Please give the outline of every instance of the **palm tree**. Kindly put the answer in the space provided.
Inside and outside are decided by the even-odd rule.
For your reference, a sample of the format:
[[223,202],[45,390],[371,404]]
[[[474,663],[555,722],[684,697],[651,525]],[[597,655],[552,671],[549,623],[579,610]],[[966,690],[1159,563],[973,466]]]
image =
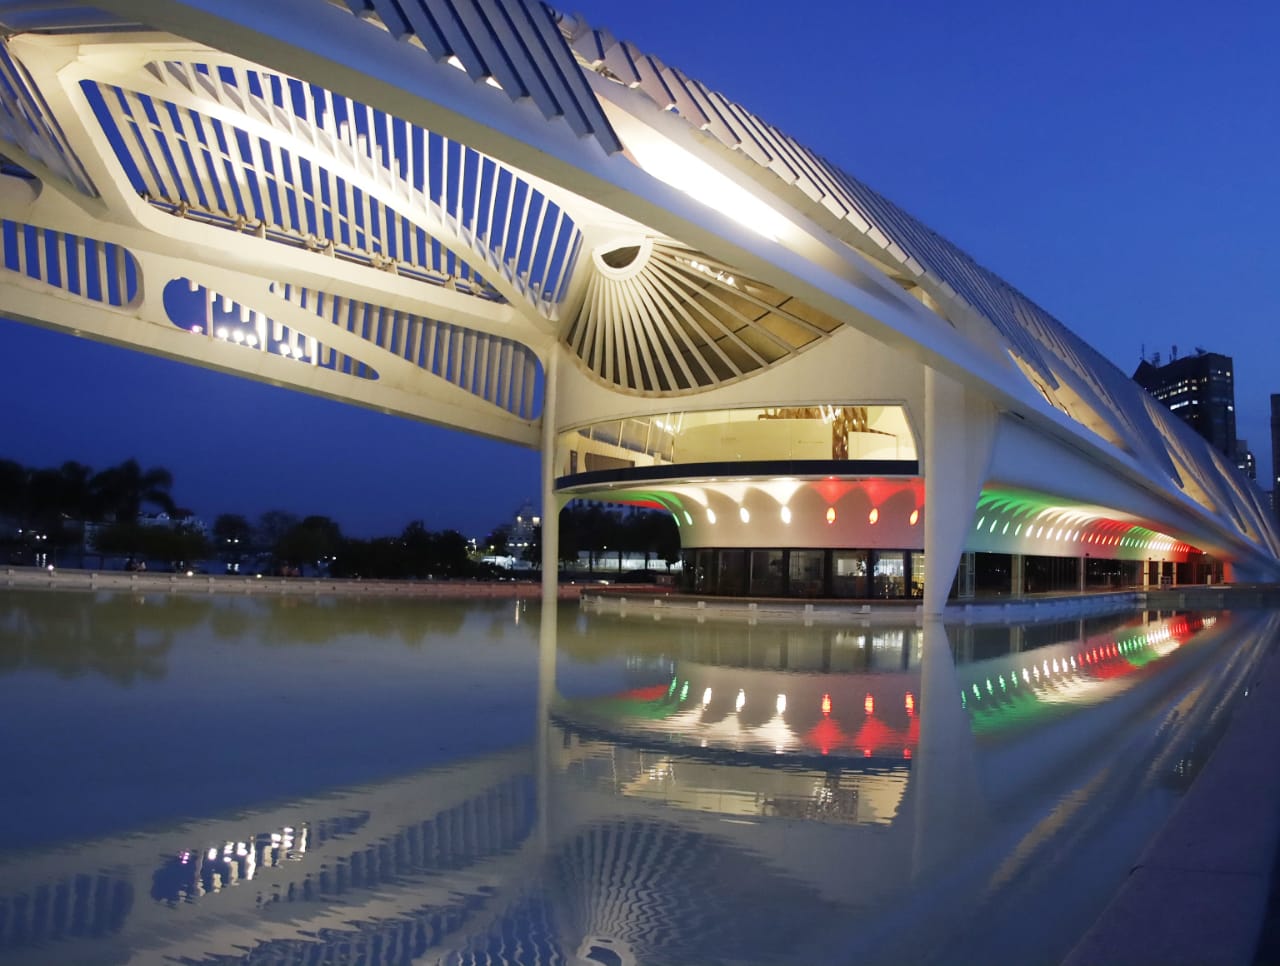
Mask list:
[[143,470],[135,459],[131,458],[118,465],[107,468],[94,476],[91,483],[104,515],[112,515],[117,522],[137,522],[143,503],[152,505],[168,513],[173,513],[176,508],[170,493],[173,483],[172,473],[167,468],[157,467]]

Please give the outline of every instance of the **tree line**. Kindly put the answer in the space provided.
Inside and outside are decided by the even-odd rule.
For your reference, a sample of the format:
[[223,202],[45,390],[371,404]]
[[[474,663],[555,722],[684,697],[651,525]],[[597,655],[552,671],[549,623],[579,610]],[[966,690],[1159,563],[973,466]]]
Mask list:
[[[55,467],[27,467],[12,460],[0,459],[0,518],[15,523],[0,558],[27,564],[51,555],[65,561],[88,550],[89,558],[125,557],[182,567],[209,560],[236,572],[290,573],[321,572],[336,576],[388,579],[452,579],[491,576],[496,572],[479,557],[509,554],[510,527],[494,527],[474,551],[469,541],[455,529],[429,530],[421,519],[412,521],[398,534],[364,539],[345,536],[336,520],[320,515],[299,516],[283,510],[269,510],[252,523],[244,514],[221,513],[207,532],[173,498],[174,477],[166,467],[143,468],[134,458],[100,470],[72,460]],[[560,561],[573,564],[585,552],[591,569],[608,554],[642,553],[655,569],[679,559],[679,536],[669,514],[642,510],[622,511],[602,504],[573,501],[560,514]],[[535,527],[529,545],[520,552],[536,571],[541,562],[540,528]],[[167,526],[148,525],[143,510],[161,511],[171,517]]]

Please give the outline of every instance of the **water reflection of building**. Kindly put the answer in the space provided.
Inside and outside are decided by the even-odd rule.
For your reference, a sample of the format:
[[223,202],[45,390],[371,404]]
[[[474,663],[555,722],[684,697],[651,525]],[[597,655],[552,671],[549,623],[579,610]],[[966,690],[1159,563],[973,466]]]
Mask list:
[[[0,960],[24,964],[101,961],[142,949],[169,949],[203,962],[294,962],[299,953],[325,947],[352,951],[362,946],[426,950],[485,908],[492,891],[512,874],[508,867],[528,845],[536,811],[530,757],[519,753],[498,755],[444,770],[224,820],[126,836],[0,861]],[[245,943],[259,942],[246,958]]]
[[[1173,768],[1177,752],[1221,703],[1211,687],[1200,704],[1179,709],[1160,739],[1175,757],[1125,739],[1129,723],[1164,702],[1167,683],[1203,664],[1230,666],[1245,647],[1225,653],[1184,617],[1063,628],[1066,635],[1031,646],[1027,634],[977,630],[960,644],[974,658],[953,666],[947,639],[917,630],[882,639],[866,630],[865,640],[816,633],[811,646],[746,651],[747,666],[719,651],[715,634],[676,641],[679,657],[653,650],[625,663],[625,690],[557,700],[539,746],[236,818],[132,835],[0,862],[0,958],[23,964],[151,957],[208,966],[300,963],[638,963],[851,960],[920,950],[905,922],[933,921],[944,898],[1022,886],[1025,870],[1057,869],[1062,818],[1025,812],[1028,789],[1048,782],[1069,790],[1086,764],[1125,802],[1132,795],[1145,821],[1159,821],[1148,802],[1133,793],[1157,765]],[[1016,831],[1014,848],[964,852],[992,836],[988,816],[998,810]],[[842,653],[847,646],[877,654],[870,670],[865,662],[814,671],[815,655]],[[1089,762],[1099,731],[1116,743],[1106,763]]]

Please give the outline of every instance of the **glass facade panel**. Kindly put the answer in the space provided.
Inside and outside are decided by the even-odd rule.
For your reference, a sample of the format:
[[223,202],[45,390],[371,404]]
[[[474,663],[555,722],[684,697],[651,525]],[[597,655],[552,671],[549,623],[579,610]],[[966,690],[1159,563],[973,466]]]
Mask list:
[[1013,559],[1011,554],[979,552],[973,555],[973,594],[977,596],[999,596],[1008,595],[1013,592]]
[[747,550],[719,550],[718,594],[743,597],[747,594],[748,556]]
[[1030,594],[1077,590],[1079,586],[1079,559],[1074,557],[1029,556],[1024,557],[1024,592]]
[[834,597],[851,598],[865,598],[869,596],[869,550],[834,550],[832,554],[832,593]]
[[874,568],[873,595],[877,598],[900,598],[905,596],[906,565],[905,563],[906,553],[902,551],[881,551],[876,554]]
[[817,597],[824,596],[824,575],[825,552],[821,550],[791,550],[789,562],[789,597]]
[[783,550],[753,550],[750,555],[750,594],[762,596],[782,596],[785,592],[784,568],[785,560]]
[[926,558],[924,552],[911,552],[909,558],[911,567],[910,588],[909,596],[914,599],[919,599],[923,597],[926,572]]

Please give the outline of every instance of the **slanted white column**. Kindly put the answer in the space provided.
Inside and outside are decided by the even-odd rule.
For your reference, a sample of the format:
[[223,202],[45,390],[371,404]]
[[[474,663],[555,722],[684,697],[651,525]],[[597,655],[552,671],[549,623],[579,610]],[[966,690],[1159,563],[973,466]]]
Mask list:
[[541,507],[542,511],[541,540],[542,594],[544,607],[558,598],[558,528],[560,504],[554,488],[555,478],[555,449],[557,430],[556,412],[557,400],[557,379],[559,346],[553,345],[548,353],[545,366],[540,449],[541,453]]
[[928,367],[925,371],[925,431],[923,472],[925,485],[924,547],[929,577],[924,587],[923,612],[926,617],[941,615],[970,528],[981,487],[986,480],[994,448],[996,412],[993,406],[946,375]]

